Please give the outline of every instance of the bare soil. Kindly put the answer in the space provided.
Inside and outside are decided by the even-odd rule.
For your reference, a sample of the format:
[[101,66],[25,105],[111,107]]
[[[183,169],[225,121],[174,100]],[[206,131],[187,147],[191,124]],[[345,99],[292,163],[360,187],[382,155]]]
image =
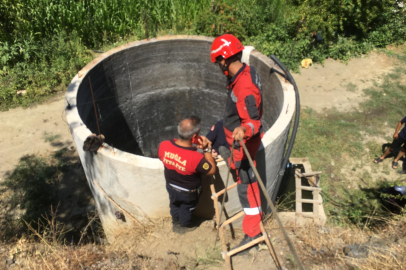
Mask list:
[[307,69],[305,68],[300,68],[300,74],[293,74],[300,93],[301,105],[320,112],[324,109],[335,108],[339,111],[347,111],[358,108],[359,103],[366,99],[363,90],[373,86],[374,81],[380,83],[385,75],[391,71],[397,61],[383,53],[373,52],[360,58],[351,59],[348,64],[331,59],[327,59],[324,64],[315,64]]
[[[69,174],[61,183],[74,189],[80,187],[79,195],[73,190],[69,193],[61,192],[61,200],[67,201],[74,200],[73,208],[81,208],[80,212],[72,209],[69,218],[72,214],[83,216],[85,212],[91,210],[93,202],[90,197],[90,191],[83,186],[86,182],[78,160],[73,141],[64,117],[64,98],[62,93],[45,103],[25,108],[18,108],[0,113],[0,182],[15,169],[21,158],[27,155],[38,155],[46,157],[52,153],[65,147],[69,149],[76,161]],[[327,108],[336,108],[340,111],[349,111],[357,108],[358,104],[365,99],[362,89],[373,86],[373,81],[378,81],[395,66],[394,60],[383,53],[374,52],[364,57],[352,60],[347,64],[332,60],[326,60],[324,65],[316,64],[308,69],[301,69],[301,73],[294,76],[300,91],[302,105],[320,112]],[[171,226],[169,220],[163,220],[156,224],[154,229],[140,238],[130,251],[138,253],[137,262],[145,265],[133,269],[152,269],[151,262],[159,269],[223,269],[224,266],[218,251],[213,249],[214,238],[216,233],[212,222],[208,221],[194,231],[181,236],[171,232]],[[301,237],[295,235],[297,229],[291,228],[288,233],[304,255],[309,254],[304,261],[309,268],[331,269],[328,262],[328,258],[334,261],[338,269],[347,269],[344,258],[339,263],[333,249],[324,248],[330,253],[322,252],[323,247],[308,238],[315,235],[302,232]],[[242,256],[237,256],[233,258],[234,269],[276,269],[274,262],[266,249],[259,252],[251,252]],[[288,253],[288,248],[281,234],[272,228],[271,239],[281,263],[289,269],[293,269],[292,258]],[[106,253],[98,253],[91,265],[93,269],[109,269],[120,264],[111,258],[106,263]],[[237,244],[243,238],[243,234],[237,227],[235,240],[229,238],[231,247]],[[2,247],[0,251],[7,252],[7,247]],[[76,178],[77,186],[71,184]],[[347,235],[349,231],[339,234]],[[365,170],[373,170],[367,166]],[[115,269],[131,269],[118,267]],[[84,254],[93,254],[89,251]],[[77,194],[77,199],[72,195]]]
[[[1,151],[0,160],[0,181],[4,178],[6,173],[10,173],[18,163],[21,157],[28,155],[40,155],[45,156],[54,151],[66,147],[73,148],[75,147],[67,124],[64,117],[64,93],[52,98],[48,102],[26,108],[19,107],[8,111],[0,112],[0,147]],[[46,138],[52,139],[51,136],[58,136],[51,142],[46,140]]]

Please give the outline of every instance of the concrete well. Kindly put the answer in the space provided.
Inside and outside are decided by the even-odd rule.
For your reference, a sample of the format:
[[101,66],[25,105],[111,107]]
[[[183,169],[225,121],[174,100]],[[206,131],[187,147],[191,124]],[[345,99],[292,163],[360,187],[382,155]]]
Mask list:
[[[180,120],[191,114],[200,116],[202,120],[202,134],[206,134],[212,125],[222,118],[226,97],[226,79],[220,72],[217,66],[211,63],[209,54],[212,38],[197,36],[167,36],[158,38],[130,43],[111,50],[101,55],[83,68],[73,79],[66,93],[66,99],[72,107],[66,109],[66,117],[100,215],[103,226],[110,241],[114,239],[113,234],[122,227],[137,223],[146,224],[157,218],[169,216],[169,200],[166,190],[162,164],[157,158],[157,147],[161,141],[177,137],[177,125]],[[277,175],[282,159],[292,118],[295,108],[295,99],[293,86],[282,77],[275,73],[270,74],[270,68],[280,69],[272,60],[256,51],[252,51],[249,64],[256,68],[262,80],[264,105],[263,126],[266,132],[262,140],[263,146],[257,155],[257,166],[270,195],[275,192]],[[107,138],[103,147],[96,154],[82,151],[83,143],[88,135],[98,132],[89,79],[92,86],[101,132]],[[211,179],[203,179],[204,189],[196,214],[206,218],[212,218],[214,213],[209,186]],[[241,209],[236,189],[231,189],[226,204],[226,211],[230,216]],[[218,163],[218,174],[215,181],[216,189],[224,188],[227,172],[226,163],[223,161]],[[115,212],[123,210],[129,214],[123,219],[117,219]],[[263,209],[267,209],[265,199],[262,198]]]

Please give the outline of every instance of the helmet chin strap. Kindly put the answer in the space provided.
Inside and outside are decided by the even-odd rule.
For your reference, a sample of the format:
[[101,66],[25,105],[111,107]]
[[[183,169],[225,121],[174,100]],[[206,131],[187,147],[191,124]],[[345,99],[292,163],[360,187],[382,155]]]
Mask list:
[[221,63],[218,63],[221,70],[224,74],[226,77],[230,79],[231,77],[229,74],[229,66],[226,62],[226,65],[222,65]]

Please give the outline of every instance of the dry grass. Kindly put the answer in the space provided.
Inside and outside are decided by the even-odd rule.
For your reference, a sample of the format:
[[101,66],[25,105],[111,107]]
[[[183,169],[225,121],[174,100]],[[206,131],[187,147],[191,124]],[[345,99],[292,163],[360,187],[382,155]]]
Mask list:
[[[372,231],[363,227],[322,227],[313,225],[309,225],[302,227],[287,227],[289,236],[295,247],[306,269],[368,269],[403,269],[406,264],[406,217],[401,217],[397,220],[390,220],[376,231]],[[277,250],[283,248],[288,249],[287,245],[280,230],[274,222],[270,222],[267,226],[268,231],[272,237],[273,243]],[[344,246],[359,244],[366,244],[369,250],[366,257],[353,258],[344,254]],[[288,254],[287,258],[290,262],[290,267],[294,266],[292,257]]]
[[155,268],[158,269],[178,269],[180,268],[176,263],[164,261],[160,259],[144,257],[138,254],[137,249],[138,244],[143,238],[148,236],[152,228],[146,228],[132,227],[122,231],[116,235],[115,241],[110,244],[99,244],[71,245],[50,241],[31,230],[39,242],[33,239],[21,238],[17,242],[10,244],[4,244],[0,245],[0,269],[6,269],[12,264],[14,269],[50,270],[57,269],[113,269],[138,269],[143,270]]
[[[58,231],[44,233],[40,235],[32,229],[30,238],[24,237],[13,243],[7,244],[0,244],[0,269],[7,269],[12,265],[14,269],[50,270],[55,269],[164,269],[172,270],[179,269],[194,269],[193,265],[185,268],[173,260],[164,259],[154,255],[150,257],[142,256],[140,251],[141,243],[153,236],[154,231],[168,227],[168,220],[155,220],[155,226],[142,228],[137,226],[127,228],[117,233],[111,243],[96,243],[80,245],[70,245],[58,240]],[[372,231],[362,227],[323,227],[312,225],[302,227],[286,226],[289,236],[296,248],[299,256],[306,269],[402,269],[406,263],[406,218],[400,216],[398,220],[387,220],[386,224],[377,231]],[[288,248],[277,225],[271,221],[266,226],[278,255],[283,250],[287,252]],[[366,243],[371,244],[367,258],[352,258],[344,254],[343,250],[345,246]],[[289,252],[284,256],[277,256],[288,269],[294,269],[294,262]],[[219,250],[209,250],[205,258],[211,258],[220,254]],[[51,215],[49,222],[55,228],[59,228]],[[158,245],[161,240],[157,238]],[[221,260],[216,260],[217,264]]]

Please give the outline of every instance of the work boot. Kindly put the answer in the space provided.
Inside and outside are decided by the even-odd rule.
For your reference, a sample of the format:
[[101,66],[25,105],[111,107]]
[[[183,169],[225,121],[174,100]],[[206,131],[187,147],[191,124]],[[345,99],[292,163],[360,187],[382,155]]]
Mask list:
[[228,160],[230,156],[231,152],[228,148],[224,146],[220,146],[219,149],[220,156],[224,159],[228,166]]
[[192,222],[186,225],[183,225],[179,223],[178,230],[176,232],[181,235],[185,234],[186,233],[190,232],[194,230],[198,227],[198,223],[194,221],[192,221]]
[[[259,233],[259,234],[253,237],[249,237],[246,233],[245,235],[241,242],[235,247],[232,250],[236,249],[262,236],[262,233]],[[258,244],[255,245],[240,252],[235,255],[242,255],[246,254],[253,248],[258,249]]]
[[178,218],[172,218],[172,232],[177,233],[179,233],[180,223]]
[[194,231],[198,226],[196,225],[182,226],[180,224],[178,234],[182,235],[189,232]]

